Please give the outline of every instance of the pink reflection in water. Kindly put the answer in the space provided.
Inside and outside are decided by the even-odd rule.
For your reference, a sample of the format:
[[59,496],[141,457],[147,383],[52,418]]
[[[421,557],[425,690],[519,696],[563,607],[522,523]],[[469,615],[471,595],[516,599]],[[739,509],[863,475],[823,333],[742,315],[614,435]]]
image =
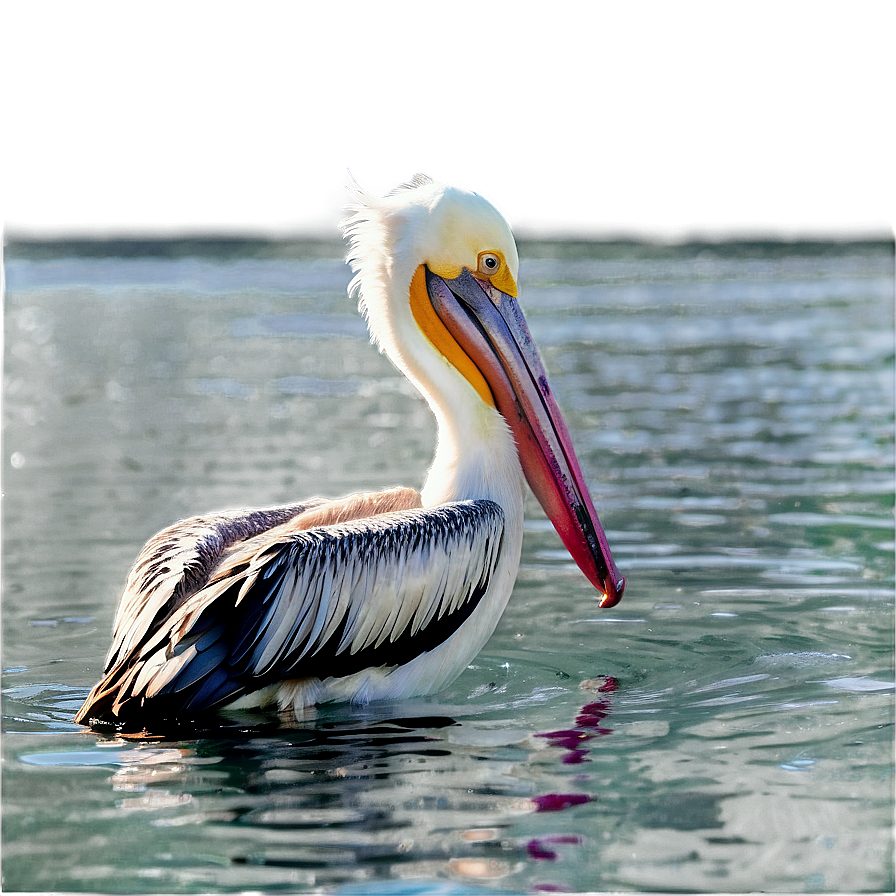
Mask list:
[[[613,711],[608,699],[604,699],[583,705],[575,719],[575,728],[539,733],[534,736],[546,739],[550,745],[567,751],[562,758],[563,764],[577,764],[589,761],[587,744],[594,738],[611,734],[613,730],[600,724]],[[609,694],[614,692],[618,685],[617,679],[609,676],[603,679],[589,680],[587,689],[600,693]]]
[[537,860],[547,860],[552,861],[557,858],[557,853],[549,846],[560,844],[579,844],[582,842],[580,837],[572,835],[554,835],[552,836],[544,837],[531,840],[527,843],[527,852],[530,857]]
[[546,794],[533,797],[530,801],[535,804],[535,809],[540,812],[549,811],[559,811],[577,805],[587,803],[591,801],[591,797],[585,794],[574,794]]
[[[606,728],[601,724],[611,712],[610,701],[605,697],[585,704],[575,716],[575,728],[559,728],[553,731],[542,731],[535,735],[551,744],[566,750],[560,761],[570,766],[592,761],[590,745],[594,739],[613,734],[612,729]],[[556,847],[581,846],[586,839],[578,834],[548,834],[541,837],[531,837],[524,842],[526,854],[531,862],[559,862],[564,856]],[[533,812],[559,812],[591,802],[592,797],[585,793],[548,793],[533,799]],[[619,684],[612,676],[601,676],[582,681],[581,688],[589,694],[609,695],[613,693]],[[541,880],[532,884],[531,893],[569,893],[573,888],[559,881]],[[588,775],[576,775],[572,781],[587,779]]]
[[559,893],[574,892],[569,888],[561,885],[549,883],[543,883],[533,885],[533,892],[561,892]]

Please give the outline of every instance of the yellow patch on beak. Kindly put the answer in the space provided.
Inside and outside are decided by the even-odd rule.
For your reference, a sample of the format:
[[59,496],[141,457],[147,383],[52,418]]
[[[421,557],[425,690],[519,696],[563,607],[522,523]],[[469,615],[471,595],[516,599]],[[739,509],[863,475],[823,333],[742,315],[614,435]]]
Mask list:
[[[420,265],[414,273],[410,287],[410,305],[415,320],[423,333],[448,362],[462,374],[477,392],[484,402],[493,407],[495,403],[491,390],[479,369],[464,351],[436,313],[430,300],[426,284],[424,265]],[[439,272],[435,272],[440,276],[446,276]]]
[[503,252],[495,250],[493,251],[484,251],[479,253],[477,270],[473,273],[478,277],[485,279],[494,287],[504,293],[517,298],[517,286]]
[[498,272],[490,277],[490,283],[495,287],[506,294],[515,298],[519,295],[517,285],[511,273],[508,265],[504,263]]

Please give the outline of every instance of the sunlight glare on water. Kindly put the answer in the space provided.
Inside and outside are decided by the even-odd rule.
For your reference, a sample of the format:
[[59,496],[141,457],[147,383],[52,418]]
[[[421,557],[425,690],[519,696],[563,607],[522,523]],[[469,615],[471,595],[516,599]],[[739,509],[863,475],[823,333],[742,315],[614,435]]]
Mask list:
[[144,540],[175,519],[214,509],[271,504],[399,484],[420,486],[433,452],[435,429],[427,406],[372,347],[345,290],[350,275],[337,253],[307,249],[116,257],[8,247],[6,261],[3,480],[3,882],[6,889],[108,892],[511,892],[631,890],[839,892],[893,890],[893,870],[893,300],[893,247],[885,244],[665,247],[543,244],[522,246],[521,298],[627,587],[623,602],[606,612],[530,496],[521,571],[507,613],[485,650],[449,689],[430,698],[361,707],[331,705],[297,725],[269,716],[230,716],[166,741],[97,736],[71,720],[100,671],[124,577]]

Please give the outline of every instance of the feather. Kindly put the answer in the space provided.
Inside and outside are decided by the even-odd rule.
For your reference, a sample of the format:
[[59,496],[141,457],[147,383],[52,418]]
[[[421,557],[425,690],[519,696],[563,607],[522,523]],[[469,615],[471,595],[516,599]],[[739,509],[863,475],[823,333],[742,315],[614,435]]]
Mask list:
[[[468,619],[487,590],[500,552],[481,548],[500,541],[505,516],[498,505],[485,500],[460,502],[428,510],[410,509],[304,530],[281,526],[248,539],[205,575],[206,584],[180,601],[177,625],[151,629],[159,616],[156,603],[144,601],[143,633],[137,638],[127,629],[131,652],[124,655],[96,689],[95,709],[109,713],[108,699],[113,696],[112,713],[120,722],[139,713],[140,718],[198,713],[281,680],[342,677],[370,668],[391,668],[436,647]],[[86,703],[78,717],[89,717]]]

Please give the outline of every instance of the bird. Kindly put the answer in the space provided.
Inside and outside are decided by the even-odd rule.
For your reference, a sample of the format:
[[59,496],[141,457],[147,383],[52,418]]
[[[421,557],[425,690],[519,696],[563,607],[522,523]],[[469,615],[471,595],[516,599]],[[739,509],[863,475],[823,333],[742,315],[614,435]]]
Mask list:
[[341,224],[353,277],[348,287],[367,323],[371,340],[426,399],[438,423],[435,455],[421,490],[397,487],[334,499],[320,497],[267,509],[222,511],[189,518],[164,529],[146,543],[129,574],[114,618],[112,641],[101,677],[74,718],[79,724],[141,730],[221,711],[269,707],[301,718],[322,702],[392,700],[437,693],[457,678],[487,643],[508,603],[520,563],[526,482],[530,486],[573,559],[598,591],[600,607],[615,606],[625,588],[591,499],[568,431],[518,301],[519,253],[509,224],[497,209],[478,193],[418,175],[380,197],[350,183],[352,201]]

